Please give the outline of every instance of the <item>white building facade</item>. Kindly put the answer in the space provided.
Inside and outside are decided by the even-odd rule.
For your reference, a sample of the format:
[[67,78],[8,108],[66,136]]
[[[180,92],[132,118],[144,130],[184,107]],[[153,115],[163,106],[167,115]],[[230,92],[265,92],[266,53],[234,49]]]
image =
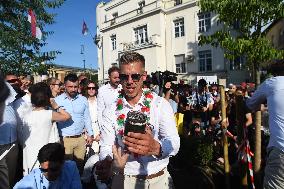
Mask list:
[[112,66],[117,66],[120,55],[126,51],[135,51],[143,55],[146,61],[146,70],[148,74],[158,71],[170,71],[178,74],[178,78],[187,82],[191,83],[196,80],[196,76],[216,76],[221,79],[226,79],[228,84],[230,82],[238,83],[249,79],[249,75],[243,70],[243,62],[241,59],[234,62],[230,62],[224,58],[224,53],[222,49],[213,47],[209,45],[198,46],[198,37],[202,34],[210,34],[215,31],[222,25],[217,22],[217,16],[211,13],[201,13],[196,0],[113,0],[107,3],[102,2],[98,4],[96,11],[97,27],[97,33],[95,41],[98,47],[98,78],[100,82],[108,80],[107,70]]

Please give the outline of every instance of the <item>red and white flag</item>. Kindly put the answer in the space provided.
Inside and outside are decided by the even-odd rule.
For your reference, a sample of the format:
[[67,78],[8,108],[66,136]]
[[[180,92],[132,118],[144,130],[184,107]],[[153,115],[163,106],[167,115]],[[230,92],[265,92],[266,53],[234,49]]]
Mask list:
[[88,28],[84,20],[83,22],[82,33],[83,35],[87,35],[88,33]]
[[31,24],[31,28],[32,36],[35,37],[40,40],[42,37],[42,33],[39,27],[36,26],[36,18],[34,12],[30,9],[29,8],[28,15],[28,20]]

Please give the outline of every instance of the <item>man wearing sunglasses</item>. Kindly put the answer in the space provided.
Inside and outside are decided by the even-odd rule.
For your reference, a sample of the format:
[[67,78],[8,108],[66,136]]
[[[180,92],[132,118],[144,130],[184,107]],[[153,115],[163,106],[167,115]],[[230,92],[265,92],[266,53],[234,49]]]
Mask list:
[[97,106],[98,116],[98,120],[99,126],[102,125],[102,117],[103,113],[111,104],[115,102],[116,98],[118,95],[118,91],[121,89],[120,84],[119,73],[120,71],[118,67],[111,67],[108,71],[109,79],[109,83],[100,87],[98,91],[97,102],[98,102]]
[[[135,52],[127,52],[120,57],[120,81],[122,85],[123,92],[121,93],[122,97],[117,97],[117,102],[112,105],[107,112],[103,114],[104,122],[101,128],[101,141],[100,162],[97,163],[96,168],[99,179],[104,180],[109,179],[109,175],[116,175],[120,174],[124,175],[124,189],[164,188],[173,188],[171,178],[167,170],[167,166],[169,162],[169,157],[177,154],[180,144],[180,140],[176,128],[173,111],[168,101],[161,97],[153,93],[144,93],[142,87],[147,75],[145,68],[145,60],[143,56]],[[129,111],[141,111],[146,115],[148,120],[146,130],[142,133],[128,132],[127,136],[123,136],[115,129],[119,127],[118,118],[118,100],[122,101],[120,113],[126,116]],[[108,157],[112,157],[112,145],[117,144],[123,147],[125,153],[129,153],[130,155],[123,171],[118,171],[110,172],[111,162]],[[148,101],[149,105],[149,110],[147,114],[144,110]],[[150,102],[146,99],[152,99]]]
[[64,161],[65,151],[64,153],[64,148],[61,144],[57,143],[49,143],[42,147],[39,151],[38,155],[38,159],[40,163],[40,168],[32,170],[32,172],[26,176],[15,185],[14,189],[21,189],[25,188],[34,189],[42,189],[46,188],[53,189],[82,189],[79,172],[74,161]]
[[16,75],[12,73],[7,73],[9,74],[6,74],[5,78],[6,82],[10,84],[16,92],[17,94],[16,99],[23,97],[26,93],[21,89],[21,85],[22,85],[18,77],[17,75],[16,77]]

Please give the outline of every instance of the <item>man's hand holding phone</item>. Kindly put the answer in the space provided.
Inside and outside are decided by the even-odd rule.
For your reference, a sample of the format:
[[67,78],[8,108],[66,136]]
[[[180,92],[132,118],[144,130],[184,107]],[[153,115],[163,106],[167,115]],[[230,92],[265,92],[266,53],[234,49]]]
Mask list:
[[146,129],[145,133],[140,133],[128,132],[127,136],[125,136],[123,142],[127,147],[129,152],[135,153],[139,155],[149,156],[152,155],[159,156],[161,152],[160,151],[160,143],[153,138],[152,131],[151,132],[150,128],[146,128]]

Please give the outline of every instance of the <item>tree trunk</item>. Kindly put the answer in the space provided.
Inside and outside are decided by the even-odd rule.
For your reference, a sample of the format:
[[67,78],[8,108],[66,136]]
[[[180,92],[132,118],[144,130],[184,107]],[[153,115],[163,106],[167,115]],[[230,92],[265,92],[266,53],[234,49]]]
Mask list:
[[[254,161],[254,167],[255,181],[255,185],[259,187],[256,188],[260,188],[261,184],[260,170],[261,168],[261,111],[257,111],[255,114],[255,142]],[[260,71],[259,69],[255,69],[255,77],[256,75],[255,81],[256,87],[258,87],[260,83]]]
[[[223,143],[224,161],[225,179],[226,185],[226,189],[229,189],[230,187],[230,168],[228,154],[228,141],[227,136],[225,132],[223,132]],[[221,108],[222,120],[222,128],[226,130],[227,128],[227,121],[226,108],[225,97],[225,93],[224,86],[220,86],[221,100],[221,104],[222,110]]]

